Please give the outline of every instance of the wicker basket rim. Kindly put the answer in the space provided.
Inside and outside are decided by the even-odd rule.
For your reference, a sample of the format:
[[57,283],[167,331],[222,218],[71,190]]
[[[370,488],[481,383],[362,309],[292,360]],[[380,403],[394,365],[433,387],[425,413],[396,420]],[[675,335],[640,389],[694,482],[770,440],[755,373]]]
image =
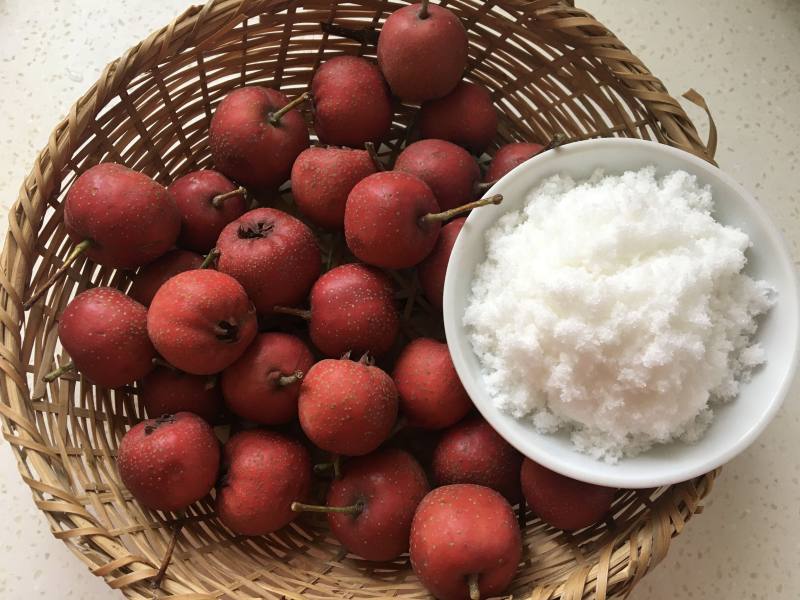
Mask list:
[[[153,68],[162,61],[191,47],[200,52],[248,19],[266,12],[284,9],[292,2],[269,0],[211,0],[203,6],[193,6],[109,63],[96,81],[71,107],[66,118],[57,124],[22,184],[18,198],[9,212],[9,229],[2,253],[2,293],[0,314],[3,337],[3,370],[0,411],[5,436],[14,451],[23,480],[30,487],[38,508],[46,513],[56,537],[81,536],[85,541],[82,557],[96,575],[105,577],[113,587],[121,589],[154,576],[156,567],[147,558],[132,555],[70,492],[59,485],[59,472],[66,468],[59,454],[52,452],[31,414],[27,364],[22,363],[25,314],[21,304],[31,288],[32,271],[37,258],[38,229],[60,183],[61,173],[70,166],[70,158],[97,115],[133,78]],[[605,598],[605,589],[624,580],[631,587],[665,556],[672,536],[679,534],[687,519],[702,511],[701,501],[711,490],[717,471],[673,488],[670,501],[652,507],[652,516],[638,529],[630,532],[630,544],[614,552],[622,556],[604,556],[602,564],[594,564],[557,588],[536,592],[531,598],[584,598],[590,580],[596,597]],[[681,106],[635,56],[620,42],[598,45],[598,53],[625,85],[634,86],[634,94],[655,115],[670,143],[714,162],[717,134],[712,119],[708,142],[704,144]],[[507,0],[507,6],[536,10],[552,19],[551,23],[572,39],[600,36],[616,38],[589,14],[558,0]],[[198,600],[218,597],[199,593],[167,574],[164,587],[175,600]],[[701,95],[690,89],[684,97],[711,113]],[[608,566],[621,560],[627,566],[610,574]],[[30,314],[43,319],[43,306],[35,306]]]

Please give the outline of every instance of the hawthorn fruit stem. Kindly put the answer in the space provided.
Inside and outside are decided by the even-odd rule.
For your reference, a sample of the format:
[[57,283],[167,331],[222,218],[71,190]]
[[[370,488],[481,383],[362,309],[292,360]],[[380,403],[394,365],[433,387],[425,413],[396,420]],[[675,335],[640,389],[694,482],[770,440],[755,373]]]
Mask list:
[[62,375],[75,369],[75,366],[72,360],[69,361],[52,371],[43,376],[42,379],[43,381],[48,383],[53,381],[58,378]]
[[36,301],[55,283],[65,275],[70,265],[92,246],[93,242],[87,239],[82,241],[75,246],[59,268],[35,291],[32,294],[23,304],[23,310],[28,311]]
[[341,456],[337,454],[333,458],[333,463],[334,479],[341,479]]
[[269,117],[269,121],[271,125],[275,126],[279,125],[282,117],[291,110],[295,108],[307,100],[310,96],[310,92],[304,92],[273,113]]
[[290,307],[276,306],[272,308],[275,313],[289,315],[298,317],[307,320],[311,320],[311,311],[303,309],[296,308]]
[[216,208],[221,208],[225,200],[239,195],[246,196],[246,189],[243,187],[238,187],[237,189],[221,194],[214,196],[211,201],[212,206]]
[[335,513],[340,514],[346,514],[357,515],[363,512],[365,506],[363,502],[359,501],[352,505],[339,507],[337,506],[333,506],[311,505],[298,502],[293,502],[291,505],[291,510],[295,512]]
[[221,252],[216,248],[212,248],[209,252],[205,257],[203,261],[199,267],[201,269],[211,268],[216,260],[220,256]]
[[483,194],[496,184],[500,180],[495,179],[495,180],[485,182],[481,182],[476,184],[475,188],[478,193]]
[[322,463],[318,463],[314,465],[313,469],[314,473],[319,474],[325,473],[327,471],[331,470],[334,464],[330,462],[324,462]]
[[320,22],[320,27],[323,32],[330,35],[334,35],[354,40],[363,44],[377,44],[379,36],[379,32],[372,28],[352,28],[346,27],[332,23]]
[[341,475],[341,456],[337,454],[338,455],[333,455],[330,462],[319,463],[314,466],[314,472],[318,474],[331,470],[333,471],[334,479],[339,479]]
[[378,157],[377,151],[373,142],[365,142],[365,148],[376,169],[377,172],[381,172],[386,170],[385,167]]
[[170,540],[158,571],[150,584],[151,589],[156,590],[160,589],[162,583],[176,547],[177,541],[184,525],[183,521],[180,521],[173,526],[173,531]]
[[470,600],[480,600],[480,591],[479,587],[478,582],[479,575],[473,573],[468,576],[468,580],[469,596]]
[[427,19],[430,15],[428,8],[429,0],[421,0],[421,7],[417,16],[421,19]]
[[552,149],[562,145],[566,142],[566,135],[561,132],[557,132],[553,134],[550,140],[542,149],[539,153],[545,152]]
[[420,221],[424,224],[435,222],[441,222],[449,220],[473,209],[490,204],[500,204],[504,198],[501,194],[496,194],[490,197],[477,200],[449,210],[437,213],[430,213],[421,217]]
[[282,375],[278,378],[277,382],[278,386],[283,387],[291,385],[303,379],[304,375],[303,371],[298,370],[293,373],[288,375]]
[[335,454],[331,456],[331,462],[325,462],[314,465],[314,472],[319,474],[329,470],[333,470],[335,479],[339,478],[341,474],[341,455]]

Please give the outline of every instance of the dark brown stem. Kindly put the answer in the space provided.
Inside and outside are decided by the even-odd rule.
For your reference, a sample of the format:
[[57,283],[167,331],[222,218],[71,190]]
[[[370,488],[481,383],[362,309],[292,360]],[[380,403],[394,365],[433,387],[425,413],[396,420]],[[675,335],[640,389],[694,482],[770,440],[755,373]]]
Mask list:
[[172,535],[158,571],[150,584],[151,589],[156,590],[160,589],[161,585],[166,573],[168,567],[171,561],[178,539],[183,527],[183,520],[174,525]]
[[475,187],[477,193],[480,195],[484,193],[493,187],[499,180],[496,179],[491,181],[477,183]]
[[273,312],[280,314],[282,314],[299,317],[305,320],[310,320],[312,315],[310,310],[301,309],[297,308],[280,306],[273,306]]
[[48,383],[53,381],[58,378],[62,375],[68,372],[75,370],[75,365],[71,360],[56,369],[48,373],[42,377],[43,381]]
[[288,375],[280,375],[277,380],[277,384],[279,387],[283,387],[291,385],[302,380],[304,376],[304,371],[298,370],[293,373]]
[[176,367],[159,357],[154,357],[152,360],[153,365],[160,367],[166,368],[177,373],[179,371]]
[[212,206],[216,208],[221,208],[225,200],[230,198],[235,197],[240,195],[244,197],[246,196],[246,190],[243,186],[229,192],[217,195],[212,198],[211,201]]
[[379,36],[379,32],[372,28],[352,28],[346,27],[332,23],[320,22],[320,27],[322,31],[329,34],[347,38],[365,44],[377,44]]
[[314,465],[313,470],[315,474],[321,474],[331,470],[333,467],[333,462],[324,462],[322,463],[318,463]]
[[291,503],[291,510],[295,512],[305,512],[328,513],[348,514],[357,515],[364,511],[365,506],[363,501],[359,501],[352,505],[339,507],[316,505],[312,505],[296,502]]
[[358,362],[365,365],[370,366],[374,365],[375,361],[371,354],[367,350],[361,357]]
[[469,596],[470,600],[480,600],[480,591],[478,583],[479,574],[471,574],[468,576],[468,580]]
[[553,134],[550,140],[539,152],[540,153],[547,151],[562,145],[566,142],[567,139],[565,134],[561,132],[557,132]]
[[430,213],[421,217],[420,220],[423,223],[441,222],[449,220],[473,209],[490,204],[498,204],[504,199],[500,193],[487,198],[483,198],[449,210],[438,213]]
[[334,479],[340,479],[342,474],[341,471],[341,456],[337,454],[333,458],[333,463]]
[[386,170],[384,165],[380,160],[373,142],[365,142],[365,148],[376,169],[377,172],[381,172]]
[[295,108],[307,100],[310,96],[309,92],[304,92],[270,115],[269,120],[270,124],[274,126],[278,126],[282,117],[291,110]]
[[319,463],[314,466],[314,472],[319,474],[328,471],[333,470],[334,479],[339,479],[341,476],[341,455],[333,455],[330,462]]
[[91,247],[93,243],[91,240],[83,240],[74,247],[61,266],[23,303],[23,310],[27,310],[57,281],[64,276],[72,263]]
[[428,8],[429,0],[421,0],[421,7],[418,13],[418,17],[423,20],[428,18],[430,15]]
[[201,269],[211,268],[218,257],[220,256],[221,252],[216,248],[212,248],[209,252],[205,257],[203,261],[199,267]]

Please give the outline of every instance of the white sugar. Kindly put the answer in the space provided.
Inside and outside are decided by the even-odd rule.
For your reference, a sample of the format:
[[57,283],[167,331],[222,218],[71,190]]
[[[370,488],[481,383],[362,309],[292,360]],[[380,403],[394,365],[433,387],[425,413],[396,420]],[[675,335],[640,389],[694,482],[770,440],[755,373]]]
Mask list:
[[765,359],[762,349],[750,340],[757,326],[754,318],[770,309],[774,293],[769,285],[742,274],[750,241],[745,233],[714,221],[711,193],[688,174],[679,170],[657,180],[653,167],[615,177],[597,172],[587,181],[577,183],[566,177],[554,176],[530,193],[524,209],[504,216],[486,235],[487,259],[477,268],[464,320],[492,399],[498,407],[546,432],[569,426],[575,446],[591,455],[610,461],[677,438],[697,440],[712,419],[712,403],[735,398],[740,383]]

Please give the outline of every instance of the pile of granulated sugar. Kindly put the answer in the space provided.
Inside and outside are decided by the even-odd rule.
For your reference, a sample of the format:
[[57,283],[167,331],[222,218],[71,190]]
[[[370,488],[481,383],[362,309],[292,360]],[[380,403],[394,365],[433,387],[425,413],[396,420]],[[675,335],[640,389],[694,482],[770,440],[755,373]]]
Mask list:
[[672,439],[697,440],[712,419],[711,403],[732,399],[753,368],[765,361],[763,350],[749,339],[757,328],[755,317],[767,311],[774,301],[774,289],[741,273],[750,242],[747,234],[713,220],[711,190],[699,186],[693,176],[679,170],[657,180],[652,167],[614,177],[598,172],[582,183],[555,175],[529,194],[525,209],[504,216],[486,234],[487,258],[476,270],[464,321],[494,404],[518,418],[531,419],[538,430],[549,433],[562,426],[571,427],[573,443],[582,451],[611,462]]

